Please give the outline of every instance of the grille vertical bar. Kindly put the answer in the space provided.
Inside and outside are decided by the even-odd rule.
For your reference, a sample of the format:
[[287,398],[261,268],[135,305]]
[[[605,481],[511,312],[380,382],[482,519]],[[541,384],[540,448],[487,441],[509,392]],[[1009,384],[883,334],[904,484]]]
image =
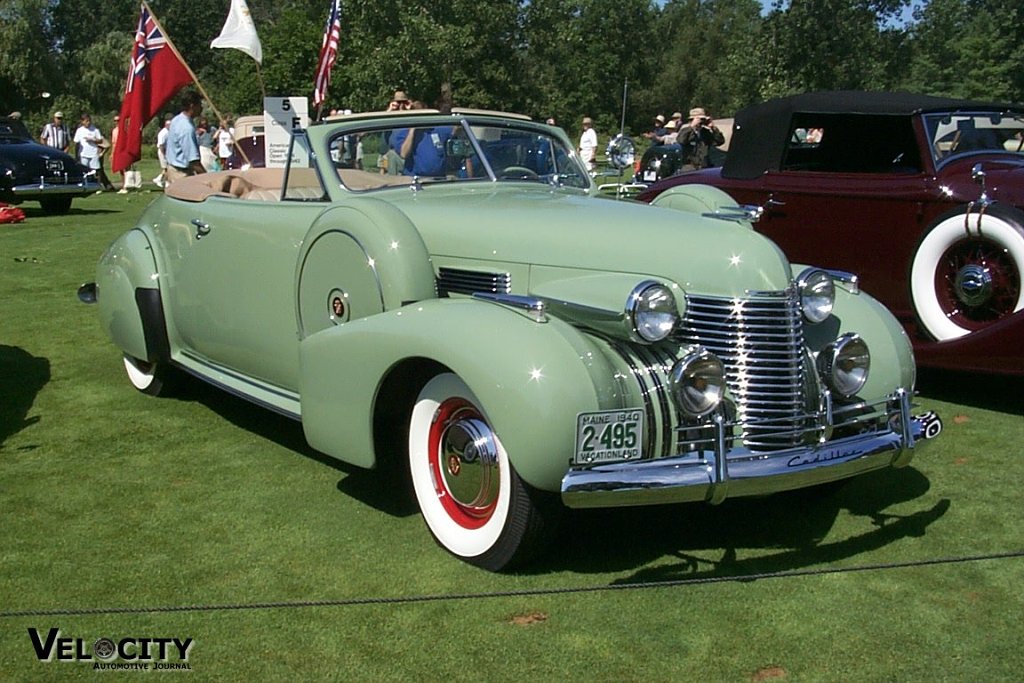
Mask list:
[[780,292],[739,299],[687,296],[687,310],[677,337],[680,343],[700,345],[717,355],[725,364],[727,385],[737,402],[738,419],[743,426],[743,440],[750,450],[775,450],[801,444],[805,413],[804,342],[799,302],[794,291]]

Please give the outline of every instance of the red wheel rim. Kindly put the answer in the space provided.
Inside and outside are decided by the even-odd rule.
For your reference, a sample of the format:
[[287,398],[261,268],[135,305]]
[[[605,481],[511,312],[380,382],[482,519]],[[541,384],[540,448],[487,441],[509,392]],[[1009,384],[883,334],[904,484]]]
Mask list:
[[[469,464],[459,457],[459,423],[465,420],[475,420],[486,423],[483,417],[473,404],[459,397],[453,397],[442,402],[435,413],[428,435],[428,464],[436,493],[442,506],[451,519],[460,526],[467,529],[480,529],[491,519],[497,507],[497,488],[499,473],[497,464]],[[470,471],[474,471],[476,478],[458,490],[452,485],[460,482],[460,477],[469,476]]]
[[1021,274],[1012,257],[1002,245],[985,238],[972,238],[958,241],[947,249],[939,260],[935,275],[935,290],[938,303],[947,317],[962,328],[973,331],[981,329],[1014,312],[1021,293]]

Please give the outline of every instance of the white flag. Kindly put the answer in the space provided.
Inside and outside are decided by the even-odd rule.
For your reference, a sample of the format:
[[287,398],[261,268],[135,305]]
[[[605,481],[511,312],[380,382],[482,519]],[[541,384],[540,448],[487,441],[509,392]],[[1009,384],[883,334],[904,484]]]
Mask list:
[[258,63],[262,63],[262,48],[248,7],[245,0],[232,0],[231,8],[220,35],[212,41],[211,48],[233,48],[238,49],[248,54]]

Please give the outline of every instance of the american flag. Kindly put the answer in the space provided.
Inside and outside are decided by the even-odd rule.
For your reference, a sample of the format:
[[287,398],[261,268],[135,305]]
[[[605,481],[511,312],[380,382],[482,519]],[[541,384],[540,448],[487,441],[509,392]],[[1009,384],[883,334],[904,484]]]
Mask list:
[[326,100],[327,90],[330,83],[330,73],[336,59],[340,38],[340,0],[332,0],[331,9],[326,25],[316,73],[314,88],[314,105],[318,106]]
[[125,93],[132,93],[136,78],[145,79],[147,66],[159,50],[167,46],[167,41],[148,9],[144,6],[141,13],[135,37],[135,47],[128,74]]

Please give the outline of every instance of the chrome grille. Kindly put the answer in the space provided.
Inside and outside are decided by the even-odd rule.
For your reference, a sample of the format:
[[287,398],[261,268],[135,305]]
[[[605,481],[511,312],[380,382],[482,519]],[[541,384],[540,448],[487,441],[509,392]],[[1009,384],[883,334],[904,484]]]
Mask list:
[[787,291],[737,299],[686,296],[687,309],[677,338],[680,343],[701,345],[719,357],[726,367],[728,386],[737,403],[737,417],[743,428],[742,439],[750,450],[772,450],[791,447],[802,443],[806,411],[804,384],[804,339],[799,303],[795,292]]
[[470,294],[477,292],[504,293],[511,293],[511,277],[509,273],[488,272],[457,269],[442,267],[439,271],[437,279],[437,288],[440,295],[451,293]]

